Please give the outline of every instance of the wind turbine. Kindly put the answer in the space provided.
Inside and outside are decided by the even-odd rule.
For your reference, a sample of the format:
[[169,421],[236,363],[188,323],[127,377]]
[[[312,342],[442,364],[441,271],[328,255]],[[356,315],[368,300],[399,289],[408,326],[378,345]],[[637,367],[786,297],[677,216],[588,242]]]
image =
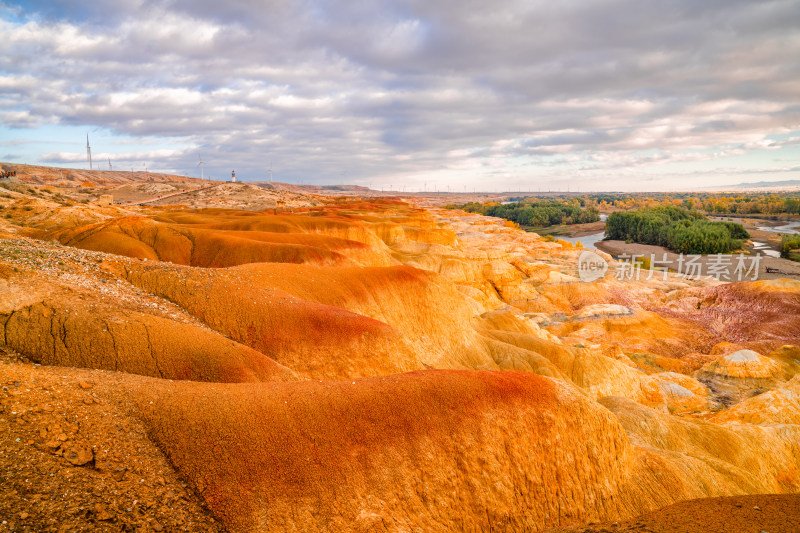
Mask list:
[[201,169],[201,179],[204,179],[204,174],[203,169],[205,164],[207,163],[203,162],[205,161],[199,160],[197,164]]
[[87,134],[87,156],[89,164],[90,170],[92,170],[92,165],[91,146],[90,148],[88,133]]

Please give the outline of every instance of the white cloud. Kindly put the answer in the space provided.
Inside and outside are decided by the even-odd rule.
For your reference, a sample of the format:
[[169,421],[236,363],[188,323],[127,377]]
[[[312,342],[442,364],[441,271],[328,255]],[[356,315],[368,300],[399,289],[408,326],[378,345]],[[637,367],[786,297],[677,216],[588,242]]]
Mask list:
[[[66,0],[55,0],[0,12],[0,128],[36,128],[45,125],[100,127],[122,136],[186,140],[214,165],[262,172],[264,158],[272,158],[291,179],[339,179],[343,171],[354,180],[375,176],[414,176],[440,168],[457,169],[474,181],[493,173],[537,172],[538,163],[566,174],[583,161],[583,171],[631,168],[658,168],[664,165],[792,149],[798,144],[775,136],[800,130],[800,66],[794,58],[800,55],[800,14],[791,0],[766,3],[677,0],[644,5],[633,0],[573,2],[402,0],[367,3],[274,0],[266,4],[231,0],[222,5],[208,0],[97,2],[77,5]],[[186,167],[198,154],[183,149],[147,156],[171,168]]]
[[[134,162],[138,165],[142,165],[144,161],[154,161],[165,160],[186,154],[184,150],[173,150],[163,149],[158,150],[122,153],[100,152],[91,154],[94,161],[103,162],[109,160],[113,162]],[[80,153],[72,152],[50,152],[41,154],[41,160],[48,163],[57,164],[79,163],[85,164],[87,160],[87,154],[84,152]]]

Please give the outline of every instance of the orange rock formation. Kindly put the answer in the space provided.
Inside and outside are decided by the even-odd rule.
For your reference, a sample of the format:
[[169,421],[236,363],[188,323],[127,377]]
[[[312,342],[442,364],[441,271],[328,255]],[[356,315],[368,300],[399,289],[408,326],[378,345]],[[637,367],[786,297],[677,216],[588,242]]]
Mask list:
[[[580,249],[544,240],[486,217],[413,206],[398,200],[342,200],[323,207],[295,207],[291,214],[224,209],[59,207],[16,193],[0,200],[8,216],[0,219],[0,327],[5,369],[19,381],[94,380],[97,400],[118,406],[114,416],[142,425],[199,502],[229,531],[530,530],[628,519],[683,500],[749,494],[788,494],[800,491],[800,408],[797,401],[800,366],[800,284],[789,281],[725,283],[659,275],[644,279],[616,279],[612,271],[596,282],[581,283],[576,267]],[[17,456],[45,452],[67,462],[75,449],[25,431],[22,422],[6,433],[33,442],[28,452],[14,440],[0,443]],[[22,496],[0,491],[0,504],[21,514]],[[3,392],[2,405],[28,411],[24,396]],[[84,524],[97,525],[106,514],[92,511]],[[83,457],[96,449],[81,441]]]

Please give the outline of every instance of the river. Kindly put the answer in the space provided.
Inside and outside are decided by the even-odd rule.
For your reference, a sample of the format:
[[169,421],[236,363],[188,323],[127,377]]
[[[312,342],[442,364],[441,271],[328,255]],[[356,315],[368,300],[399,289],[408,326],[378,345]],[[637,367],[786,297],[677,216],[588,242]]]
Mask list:
[[573,243],[580,241],[584,248],[589,249],[596,249],[595,244],[600,241],[605,237],[605,232],[599,232],[601,233],[592,234],[580,237],[572,237],[558,236],[554,235],[555,238]]
[[[555,238],[573,243],[580,241],[584,248],[589,249],[596,249],[596,243],[604,239],[605,235],[605,231],[580,237],[572,237],[553,235]],[[600,214],[600,220],[604,222],[607,220],[608,215],[604,214]]]
[[795,221],[785,224],[787,225],[770,227],[768,226],[756,226],[757,230],[779,233],[797,234],[800,233],[800,221]]

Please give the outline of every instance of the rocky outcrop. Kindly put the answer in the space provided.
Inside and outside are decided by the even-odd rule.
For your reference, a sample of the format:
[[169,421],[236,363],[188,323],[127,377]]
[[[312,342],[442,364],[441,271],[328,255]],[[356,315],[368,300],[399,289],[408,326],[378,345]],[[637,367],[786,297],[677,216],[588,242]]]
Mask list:
[[675,531],[714,533],[749,533],[754,531],[777,532],[787,532],[800,531],[800,494],[768,494],[697,499],[687,500],[658,510],[643,514],[627,521],[618,521],[547,530],[547,533],[606,533],[611,530],[617,533],[640,533],[644,531],[662,532]]
[[782,374],[782,368],[778,363],[751,350],[742,350],[720,357],[712,362],[708,363],[695,373],[696,377],[708,387],[719,401],[726,405],[730,405],[748,397],[762,393],[775,387]]
[[619,346],[626,351],[659,355],[674,358],[701,350],[707,343],[708,334],[704,330],[689,322],[672,318],[665,318],[653,312],[632,309],[627,306],[615,305],[592,305],[580,309],[577,313],[549,326],[548,330],[561,337],[572,337],[584,339],[594,343]]
[[[663,483],[672,478],[675,484],[671,489],[676,500],[713,496],[741,494],[796,492],[800,489],[800,479],[796,476],[800,463],[800,457],[797,453],[797,443],[800,438],[800,426],[771,427],[746,425],[724,426],[698,420],[681,418],[651,409],[627,399],[616,397],[607,397],[598,401],[617,416],[634,445],[640,447],[649,458],[638,472],[643,479],[637,481],[635,491],[648,485],[651,474],[657,478],[656,483]],[[661,492],[657,498],[663,498],[665,494]]]
[[800,321],[795,317],[800,316],[800,282],[788,280],[762,280],[764,281],[728,283],[711,287],[691,288],[675,291],[664,306],[656,305],[649,307],[663,316],[679,318],[701,327],[711,333],[705,345],[696,350],[708,354],[713,346],[722,341],[737,344],[740,348],[748,348],[763,354],[768,353],[787,344],[796,344],[800,334]]
[[719,423],[730,422],[736,422],[761,425],[786,424],[800,425],[800,376],[796,376],[789,382],[775,389],[745,400],[733,406],[729,409],[721,411],[713,416],[712,420]]

